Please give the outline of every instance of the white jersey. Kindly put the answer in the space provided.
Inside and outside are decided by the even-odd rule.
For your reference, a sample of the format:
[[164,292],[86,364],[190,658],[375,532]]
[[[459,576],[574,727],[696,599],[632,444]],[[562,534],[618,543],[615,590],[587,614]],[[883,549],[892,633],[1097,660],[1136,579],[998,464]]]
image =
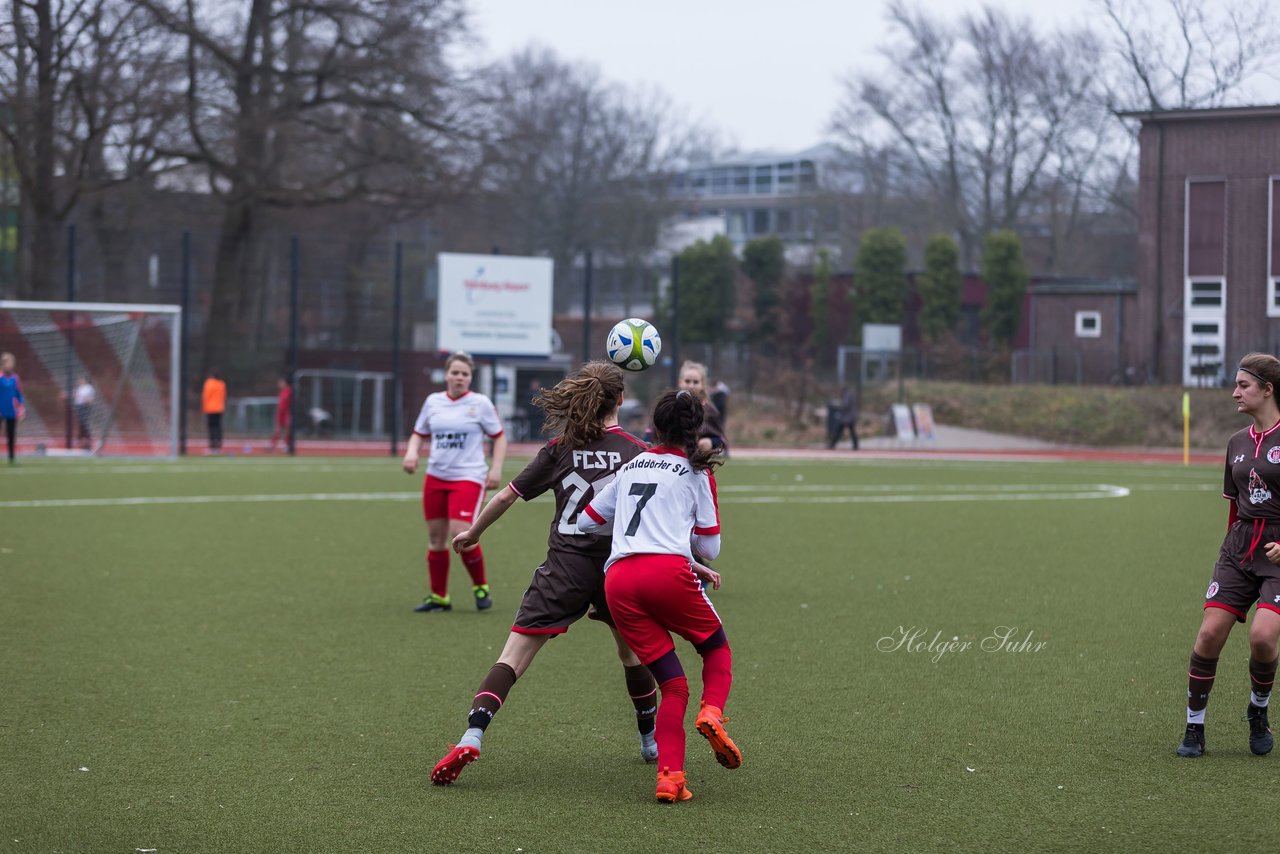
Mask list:
[[456,399],[451,399],[446,391],[428,394],[414,427],[415,433],[431,441],[426,473],[439,479],[455,481],[462,480],[484,483],[489,472],[485,459],[484,436],[495,438],[503,433],[502,425],[492,402],[484,395],[470,391]]
[[675,449],[660,447],[644,452],[621,468],[615,478],[596,495],[578,519],[578,530],[585,533],[597,531],[613,523],[612,549],[605,568],[620,558],[635,554],[663,554],[682,555],[692,560],[694,556],[690,540],[701,558],[712,559],[719,553],[720,529],[715,480],[710,471],[694,472],[684,452]]

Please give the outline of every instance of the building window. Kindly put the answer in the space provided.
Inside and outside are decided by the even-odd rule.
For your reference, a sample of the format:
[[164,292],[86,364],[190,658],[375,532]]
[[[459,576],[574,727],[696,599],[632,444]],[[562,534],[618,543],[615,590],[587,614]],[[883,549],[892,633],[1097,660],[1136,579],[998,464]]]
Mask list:
[[744,195],[751,193],[751,171],[750,167],[735,167],[733,170],[733,194]]
[[795,163],[777,163],[777,191],[780,193],[789,193],[794,191],[796,178],[795,173]]
[[1280,176],[1271,176],[1268,183],[1268,239],[1267,268],[1267,315],[1274,317],[1280,316]]
[[799,164],[799,184],[801,191],[812,191],[817,187],[817,182],[815,164],[811,161],[801,161]]
[[1101,316],[1099,311],[1077,311],[1075,315],[1075,332],[1077,337],[1086,338],[1097,338],[1101,336]]
[[752,221],[751,234],[756,236],[763,235],[770,233],[770,209],[760,208],[752,210]]
[[1223,298],[1224,282],[1220,279],[1190,280],[1187,298],[1189,308],[1215,308],[1223,306]]
[[784,208],[775,210],[776,220],[776,233],[780,235],[791,235],[793,232],[793,218],[791,209]]
[[744,212],[738,211],[733,211],[728,214],[727,219],[727,233],[730,238],[738,240],[742,239],[746,232],[746,221]]
[[772,166],[757,166],[754,171],[755,183],[754,192],[757,194],[772,194],[773,190],[773,175]]

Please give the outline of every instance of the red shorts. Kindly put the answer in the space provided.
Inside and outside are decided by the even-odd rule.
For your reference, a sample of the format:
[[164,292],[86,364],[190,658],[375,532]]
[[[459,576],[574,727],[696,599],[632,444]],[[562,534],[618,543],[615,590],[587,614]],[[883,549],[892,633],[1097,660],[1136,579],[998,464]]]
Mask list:
[[675,648],[669,633],[673,632],[694,644],[700,643],[722,628],[721,621],[693,572],[687,559],[678,555],[640,554],[623,558],[611,565],[605,575],[605,595],[616,628],[643,664],[649,665]]
[[463,521],[469,523],[473,522],[481,507],[485,491],[481,483],[462,480],[456,481],[442,480],[427,474],[424,482],[423,493],[423,504],[424,518],[428,520],[444,518]]

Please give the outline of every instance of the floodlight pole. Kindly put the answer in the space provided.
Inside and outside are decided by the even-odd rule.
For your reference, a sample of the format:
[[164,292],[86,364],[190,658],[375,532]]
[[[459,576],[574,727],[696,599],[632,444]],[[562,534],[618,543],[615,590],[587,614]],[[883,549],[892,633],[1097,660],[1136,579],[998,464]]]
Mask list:
[[679,263],[679,255],[673,255],[671,271],[671,309],[670,324],[671,370],[671,385],[674,387],[678,385],[679,377]]
[[392,389],[390,439],[390,457],[398,456],[398,433],[401,415],[400,374],[401,370],[400,355],[400,345],[402,298],[402,256],[403,245],[401,241],[397,241],[394,248],[393,301],[392,356]]
[[[69,451],[72,447],[73,431],[73,399],[75,359],[74,338],[75,315],[73,311],[69,316],[66,338],[68,354],[66,373],[65,398],[65,446]],[[68,248],[67,253],[67,301],[74,303],[76,299],[76,224],[69,224],[67,231]]]
[[187,452],[188,418],[188,409],[187,405],[189,364],[189,323],[192,283],[191,266],[191,230],[184,230],[182,234],[181,306],[180,327],[177,403],[178,411],[178,453],[185,456]]
[[584,261],[584,290],[583,313],[584,318],[583,335],[583,363],[590,361],[592,349],[591,342],[591,326],[593,277],[593,254],[591,250],[586,250]]
[[289,349],[289,377],[291,409],[288,433],[288,452],[290,456],[296,455],[296,432],[298,405],[298,397],[297,390],[293,388],[298,370],[299,282],[300,250],[298,235],[291,237],[290,256],[290,326]]

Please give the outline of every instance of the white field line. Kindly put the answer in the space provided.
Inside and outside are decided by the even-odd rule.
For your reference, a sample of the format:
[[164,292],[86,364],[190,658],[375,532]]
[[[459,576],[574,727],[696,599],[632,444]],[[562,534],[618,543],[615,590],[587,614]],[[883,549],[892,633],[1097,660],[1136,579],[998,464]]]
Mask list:
[[793,503],[820,504],[970,502],[1038,500],[1059,500],[1121,498],[1130,495],[1130,490],[1119,486],[1101,484],[1088,491],[1062,492],[1044,491],[1038,492],[1016,491],[1004,493],[981,492],[963,493],[924,493],[902,494],[818,495],[802,498],[778,495],[735,498],[725,503],[744,504],[770,504]]
[[242,462],[228,461],[224,464],[205,466],[186,464],[118,464],[86,465],[82,464],[17,468],[6,471],[6,477],[13,475],[36,475],[45,476],[103,474],[229,474],[237,476],[244,474],[246,469],[283,474],[306,473],[358,472],[382,469],[392,471],[399,469],[399,461],[385,461],[378,465],[363,462],[359,464],[324,464],[318,463],[294,464],[282,460],[274,462]]
[[[1018,485],[921,485],[825,485],[761,487],[733,487],[720,491],[729,493],[724,504],[811,503],[878,503],[1037,500],[1063,500],[1125,497],[1131,493],[1126,487],[1107,484],[1065,486],[1058,490]],[[247,503],[413,501],[420,500],[420,491],[407,492],[264,494],[58,499],[0,501],[0,508],[9,509],[186,505],[226,503]],[[538,500],[550,501],[549,495]]]

